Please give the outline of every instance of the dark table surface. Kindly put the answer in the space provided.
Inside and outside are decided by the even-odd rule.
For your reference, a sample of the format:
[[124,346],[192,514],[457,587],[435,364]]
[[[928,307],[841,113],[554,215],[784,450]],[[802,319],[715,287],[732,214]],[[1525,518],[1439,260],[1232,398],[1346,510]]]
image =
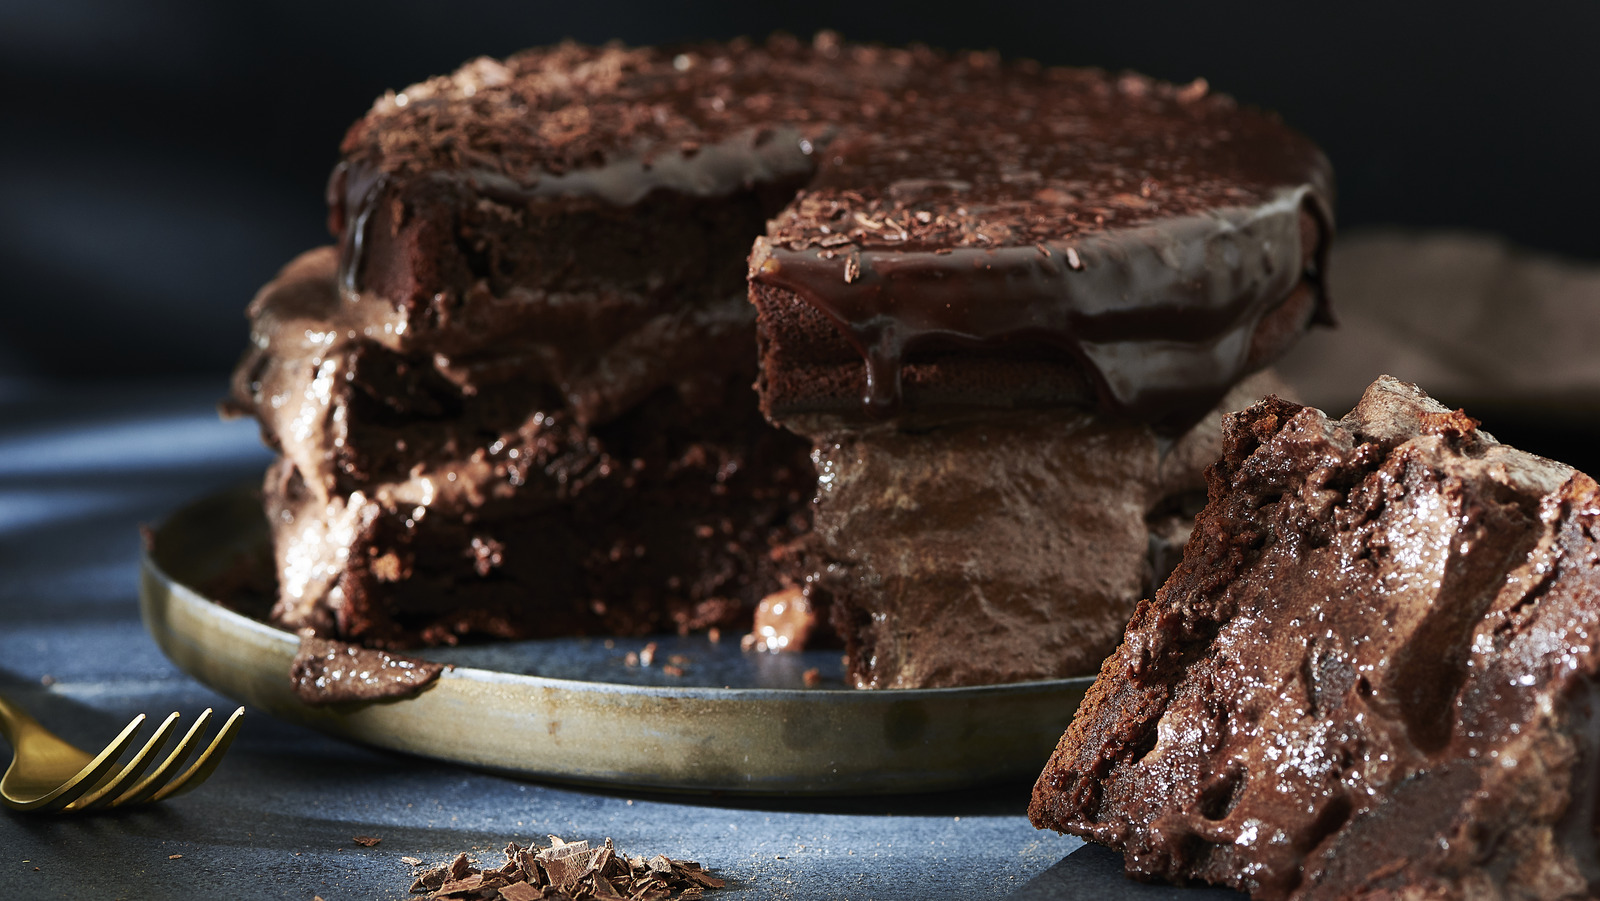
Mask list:
[[[1204,895],[1128,883],[1109,853],[1030,826],[1025,815],[1029,784],[1005,784],[949,793],[884,798],[743,800],[583,790],[516,780],[352,745],[247,710],[243,729],[218,771],[200,791],[147,808],[89,816],[0,815],[0,894],[24,898],[406,898],[414,870],[404,855],[436,865],[465,850],[492,866],[507,841],[612,838],[623,851],[697,860],[731,881],[725,898],[870,899],[953,897],[1095,898]],[[70,741],[98,749],[137,713],[196,715],[208,705],[224,713],[236,705],[184,675],[163,657],[140,623],[137,599],[138,525],[155,522],[187,501],[258,476],[268,459],[250,422],[219,422],[213,410],[220,382],[126,383],[65,387],[0,382],[0,690]],[[357,835],[383,839],[370,849],[351,841]]]

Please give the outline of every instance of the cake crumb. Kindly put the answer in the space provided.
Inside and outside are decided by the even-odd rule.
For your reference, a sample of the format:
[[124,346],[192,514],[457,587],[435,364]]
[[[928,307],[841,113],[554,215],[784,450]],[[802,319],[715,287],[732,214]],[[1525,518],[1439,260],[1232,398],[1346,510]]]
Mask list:
[[1439,435],[1443,437],[1459,439],[1472,434],[1482,423],[1459,408],[1449,412],[1423,412],[1418,415],[1422,430],[1427,433]]
[[806,687],[811,688],[816,687],[822,683],[821,673],[819,668],[811,668],[804,671],[802,675],[803,681]]
[[378,837],[361,835],[352,837],[352,841],[365,847],[373,847],[380,843],[382,839]]

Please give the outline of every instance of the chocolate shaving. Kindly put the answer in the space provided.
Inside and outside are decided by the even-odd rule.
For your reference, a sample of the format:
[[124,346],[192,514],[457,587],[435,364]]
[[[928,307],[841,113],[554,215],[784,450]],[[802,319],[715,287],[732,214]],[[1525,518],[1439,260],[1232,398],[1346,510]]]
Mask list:
[[353,836],[352,841],[365,847],[373,847],[381,842],[381,838],[372,836]]
[[435,897],[447,896],[475,892],[480,886],[483,881],[482,875],[475,873],[458,880],[454,880],[444,883],[435,893]]
[[412,893],[436,890],[444,884],[444,871],[442,867],[425,872],[416,878],[410,888]]
[[411,886],[412,893],[428,892],[428,898],[455,901],[550,901],[557,899],[594,899],[598,901],[689,901],[703,897],[704,891],[725,888],[726,881],[709,874],[697,862],[671,859],[661,855],[628,857],[617,852],[609,837],[602,846],[592,847],[588,841],[566,842],[554,835],[548,848],[510,843],[504,847],[505,863],[495,868],[475,868],[463,853],[450,864],[424,872]]

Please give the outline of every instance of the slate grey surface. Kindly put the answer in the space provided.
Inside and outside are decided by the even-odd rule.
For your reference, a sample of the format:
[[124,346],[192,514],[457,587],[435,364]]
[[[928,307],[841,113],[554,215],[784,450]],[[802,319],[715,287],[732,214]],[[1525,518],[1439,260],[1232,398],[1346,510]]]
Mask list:
[[[247,711],[245,726],[219,771],[202,790],[169,802],[129,812],[72,818],[0,814],[0,893],[16,898],[195,898],[404,899],[414,871],[402,855],[437,864],[465,849],[490,864],[506,841],[613,838],[621,850],[696,859],[733,882],[733,890],[712,895],[732,899],[998,898],[1025,887],[1029,898],[1113,898],[1103,874],[1078,874],[1078,855],[1033,881],[1081,845],[1078,839],[1035,831],[1025,819],[1028,784],[989,786],[961,792],[881,799],[759,800],[584,791],[518,781],[350,745]],[[65,737],[86,746],[102,744],[136,713],[195,715],[207,705],[227,710],[234,706],[175,669],[157,650],[137,619],[138,524],[152,523],[190,499],[257,477],[267,460],[250,422],[218,422],[211,407],[224,386],[192,383],[26,387],[0,392],[0,689]],[[357,834],[382,838],[373,849],[352,842]],[[1166,888],[1177,899],[1193,893]]]
[[1010,895],[1007,901],[1169,901],[1248,901],[1247,895],[1226,888],[1202,885],[1180,888],[1164,884],[1138,882],[1125,877],[1122,857],[1109,849],[1095,844],[1084,844]]

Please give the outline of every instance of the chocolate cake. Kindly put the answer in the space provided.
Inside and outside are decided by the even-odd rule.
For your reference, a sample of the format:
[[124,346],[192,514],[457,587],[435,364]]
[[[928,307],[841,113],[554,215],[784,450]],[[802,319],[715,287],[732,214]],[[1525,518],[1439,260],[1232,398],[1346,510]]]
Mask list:
[[1462,411],[1451,412],[1408,384],[1385,377],[1341,420],[1274,398],[1228,418],[1225,453],[1208,473],[1209,498],[1179,567],[1152,600],[1143,601],[1036,785],[1030,815],[1035,825],[1076,833],[1120,850],[1132,875],[1228,884],[1259,898],[1559,899],[1593,897],[1600,884],[1595,808],[1600,760],[1596,675],[1600,662],[1600,486],[1569,467],[1499,444]]
[[1205,88],[965,54],[847,45],[825,32],[810,46],[787,38],[660,49],[564,45],[471,64],[383,99],[349,131],[328,195],[337,244],[298,259],[252,303],[253,345],[235,376],[233,408],[255,415],[282,458],[265,483],[281,573],[277,621],[375,645],[748,623],[760,599],[782,593],[786,615],[826,619],[843,635],[857,685],[910,687],[1050,677],[1093,669],[1184,534],[1203,465],[1218,449],[1217,409],[1242,378],[1278,357],[1312,321],[1327,318],[1319,271],[1331,228],[1328,163],[1304,137]]

